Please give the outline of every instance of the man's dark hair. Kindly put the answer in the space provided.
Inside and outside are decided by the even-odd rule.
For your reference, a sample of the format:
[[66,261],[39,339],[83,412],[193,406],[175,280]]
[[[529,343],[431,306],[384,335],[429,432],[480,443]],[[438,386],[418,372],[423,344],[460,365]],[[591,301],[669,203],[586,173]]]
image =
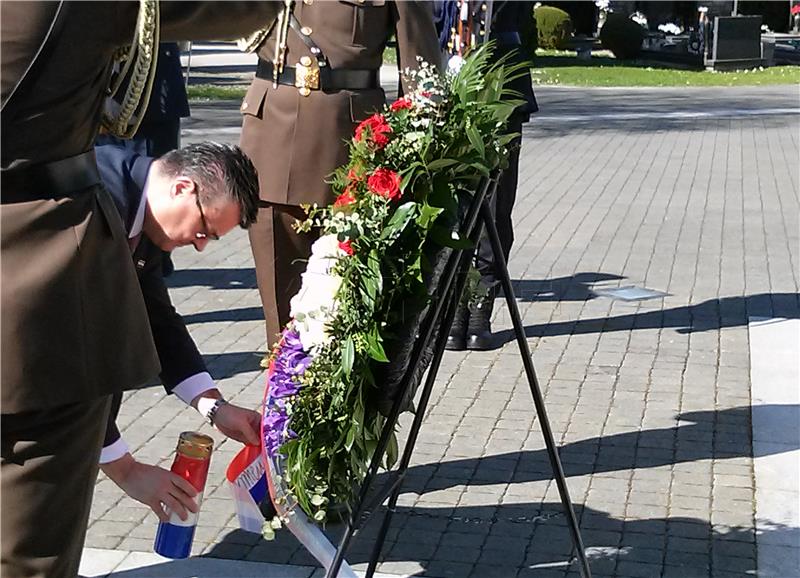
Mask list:
[[[257,219],[259,196],[259,187],[256,169],[251,161],[238,146],[209,142],[197,143],[167,153],[159,159],[163,171],[171,177],[184,176],[191,178],[197,183],[199,189],[198,193],[200,202],[205,205],[211,205],[221,200],[233,200],[239,204],[241,216],[240,226],[246,229]],[[221,182],[225,187],[220,187]]]

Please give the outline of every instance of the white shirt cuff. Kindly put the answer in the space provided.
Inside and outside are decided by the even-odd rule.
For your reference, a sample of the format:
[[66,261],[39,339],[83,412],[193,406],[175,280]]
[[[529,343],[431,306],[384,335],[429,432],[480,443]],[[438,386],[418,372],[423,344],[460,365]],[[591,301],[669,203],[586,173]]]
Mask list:
[[102,448],[99,461],[100,464],[106,464],[119,459],[129,452],[129,447],[125,441],[120,436],[120,438],[108,446]]
[[200,394],[211,389],[216,389],[216,385],[208,372],[201,372],[185,379],[173,388],[172,392],[187,405],[191,405],[192,400]]

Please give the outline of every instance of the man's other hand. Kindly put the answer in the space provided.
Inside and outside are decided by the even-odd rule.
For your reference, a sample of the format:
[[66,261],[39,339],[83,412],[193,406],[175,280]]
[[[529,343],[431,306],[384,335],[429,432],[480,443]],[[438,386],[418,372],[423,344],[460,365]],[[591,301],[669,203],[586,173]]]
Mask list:
[[179,476],[163,468],[142,463],[137,461],[128,453],[120,459],[101,465],[102,471],[124,491],[130,497],[150,507],[162,522],[166,522],[170,519],[165,507],[177,514],[183,520],[188,519],[188,511],[197,513],[198,507],[194,499],[198,492],[190,483]]

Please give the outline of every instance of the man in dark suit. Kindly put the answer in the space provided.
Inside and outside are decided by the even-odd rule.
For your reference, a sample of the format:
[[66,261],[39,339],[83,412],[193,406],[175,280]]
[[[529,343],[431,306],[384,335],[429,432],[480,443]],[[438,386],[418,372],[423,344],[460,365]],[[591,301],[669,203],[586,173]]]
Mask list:
[[[140,386],[158,372],[157,358],[124,231],[109,196],[100,185],[92,150],[97,135],[114,52],[133,40],[140,4],[153,8],[154,1],[132,2],[0,1],[0,94],[2,98],[0,244],[2,253],[0,298],[2,358],[2,458],[0,474],[2,554],[0,572],[6,578],[29,576],[72,577],[76,576],[112,393]],[[160,2],[160,31],[163,40],[235,38],[258,28],[275,16],[284,3],[274,2]]]
[[[305,218],[301,204],[327,205],[333,201],[330,185],[326,181],[334,169],[347,161],[349,141],[357,124],[385,104],[385,95],[379,83],[379,71],[387,43],[392,36],[396,37],[399,69],[416,68],[418,56],[435,66],[440,60],[430,2],[414,0],[344,0],[340,2],[310,0],[299,2],[285,16],[286,26],[274,25],[253,44],[260,58],[256,75],[241,105],[243,123],[240,143],[259,171],[261,199],[268,205],[261,209],[257,224],[249,232],[266,323],[268,347],[274,344],[282,327],[289,319],[289,300],[300,289],[300,278],[315,238],[314,234],[299,234],[291,227],[297,218]],[[285,40],[286,49],[275,62],[275,45]]]
[[[238,147],[206,142],[170,152],[158,159],[143,156],[122,145],[113,143],[95,147],[100,175],[124,223],[162,370],[160,376],[168,392],[195,408],[223,433],[243,443],[258,445],[260,420],[259,413],[225,402],[210,375],[181,317],[172,305],[162,274],[162,250],[191,244],[200,252],[212,240],[219,239],[238,224],[247,229],[257,216],[258,181],[254,166]],[[130,453],[115,423],[122,396],[119,392],[114,396],[103,449],[100,458],[101,469],[130,496],[148,505],[165,522],[168,518],[165,506],[184,517],[187,509],[197,511],[192,497],[197,493],[183,479],[164,469],[137,462]]]
[[[142,121],[133,137],[129,139],[122,139],[110,134],[101,134],[95,144],[115,143],[127,147],[140,154],[151,157],[159,157],[180,146],[180,126],[181,118],[188,117],[190,113],[186,89],[180,59],[180,50],[178,44],[173,41],[159,44],[156,67],[152,90]],[[164,253],[162,261],[164,275],[168,276],[175,270],[169,253]]]

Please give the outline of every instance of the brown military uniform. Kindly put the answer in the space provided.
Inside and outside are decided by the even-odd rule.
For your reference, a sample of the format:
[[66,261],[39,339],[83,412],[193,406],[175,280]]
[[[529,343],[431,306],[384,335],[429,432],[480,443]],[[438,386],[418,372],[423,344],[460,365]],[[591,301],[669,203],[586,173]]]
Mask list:
[[[159,370],[124,230],[107,193],[92,179],[96,172],[90,152],[97,134],[112,52],[132,40],[139,2],[64,2],[57,19],[57,2],[0,2],[0,38],[2,42],[2,184],[0,214],[0,248],[2,252],[2,564],[2,576],[76,576],[111,393],[142,385]],[[281,2],[162,2],[162,39],[238,37],[275,17]],[[36,83],[22,84],[12,98],[8,98],[43,46],[48,48],[34,66]],[[50,42],[44,43],[55,21]]]
[[[305,203],[329,204],[332,200],[330,186],[324,182],[335,168],[347,161],[347,144],[357,123],[384,105],[385,95],[379,85],[367,86],[358,78],[380,70],[384,48],[392,35],[396,35],[400,68],[416,67],[416,56],[438,65],[440,58],[432,15],[432,3],[420,1],[362,0],[325,1],[321,0],[298,0],[293,8],[297,23],[287,34],[286,67],[295,67],[303,61],[318,65],[313,45],[320,50],[332,71],[356,71],[351,81],[358,87],[348,86],[348,78],[303,95],[297,87],[280,84],[275,88],[270,78],[255,78],[241,106],[243,121],[241,147],[253,161],[259,172],[261,198],[271,205],[261,210],[256,224],[249,230],[270,345],[289,316],[289,300],[297,291],[314,236],[309,234],[299,235],[290,228],[294,218],[304,216],[298,205]],[[258,48],[259,59],[274,62],[278,25]]]

